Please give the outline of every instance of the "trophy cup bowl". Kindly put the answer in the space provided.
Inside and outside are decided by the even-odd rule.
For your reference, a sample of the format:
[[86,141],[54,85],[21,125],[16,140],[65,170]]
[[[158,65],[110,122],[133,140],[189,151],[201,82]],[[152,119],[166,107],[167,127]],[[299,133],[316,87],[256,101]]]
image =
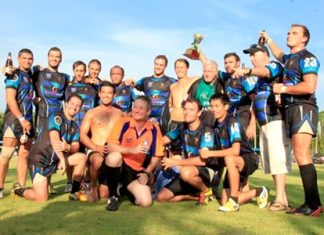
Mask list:
[[191,43],[192,47],[188,48],[183,55],[193,60],[199,60],[199,58],[198,45],[202,42],[203,38],[203,36],[201,34],[197,33],[192,37],[194,37],[194,41]]

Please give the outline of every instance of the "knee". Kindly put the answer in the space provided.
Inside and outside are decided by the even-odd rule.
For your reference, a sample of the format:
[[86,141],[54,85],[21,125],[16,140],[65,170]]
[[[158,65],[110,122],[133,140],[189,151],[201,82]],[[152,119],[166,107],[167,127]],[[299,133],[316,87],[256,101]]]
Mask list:
[[110,167],[120,167],[122,164],[122,154],[118,152],[114,152],[110,153],[107,157],[105,161],[105,164]]
[[187,182],[191,180],[194,175],[194,174],[191,168],[185,167],[183,167],[182,169],[181,167],[180,174],[181,179]]
[[85,166],[87,162],[87,156],[85,154],[81,153],[76,153],[77,155],[78,163],[81,165]]
[[157,199],[157,201],[161,202],[165,202],[170,200],[170,197],[164,193],[163,189],[162,191],[159,192],[156,199]]
[[226,165],[226,166],[231,165],[235,164],[234,163],[234,156],[225,156],[224,160]]
[[148,197],[144,197],[146,198],[141,198],[140,200],[136,200],[136,204],[141,207],[150,207],[152,204],[152,198]]
[[4,146],[2,149],[2,151],[0,157],[0,164],[9,164],[10,159],[11,159],[13,154],[15,150],[15,148],[13,147],[8,147]]
[[101,167],[103,160],[103,158],[98,154],[94,154],[91,156],[90,157],[89,161],[91,166],[97,169],[99,169]]

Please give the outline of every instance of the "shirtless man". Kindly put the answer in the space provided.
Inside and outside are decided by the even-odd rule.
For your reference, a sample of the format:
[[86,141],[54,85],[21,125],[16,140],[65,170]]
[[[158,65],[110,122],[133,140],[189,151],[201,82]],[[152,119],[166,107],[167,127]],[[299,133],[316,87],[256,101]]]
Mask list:
[[184,122],[184,118],[183,109],[182,105],[184,100],[185,99],[189,89],[191,87],[192,83],[196,81],[200,77],[188,77],[187,73],[189,68],[189,62],[185,59],[181,58],[176,60],[174,66],[176,74],[177,74],[178,80],[176,83],[171,84],[170,89],[171,93],[170,97],[170,101],[171,120],[175,122]]
[[[86,114],[81,126],[80,132],[81,142],[88,148],[89,166],[91,185],[91,190],[92,197],[89,198],[89,201],[98,200],[97,181],[99,175],[99,183],[102,184],[106,184],[100,179],[105,179],[104,173],[105,173],[104,169],[105,168],[101,169],[102,164],[107,154],[107,140],[109,136],[110,132],[112,128],[122,115],[122,111],[112,106],[112,100],[115,93],[114,85],[107,81],[103,81],[100,87],[98,94],[101,102],[99,106],[93,109],[89,110]],[[107,186],[102,186],[104,187],[99,187],[99,194],[100,198],[108,196],[108,190]],[[99,174],[100,170],[102,170],[100,176]],[[89,137],[89,132],[91,137]]]

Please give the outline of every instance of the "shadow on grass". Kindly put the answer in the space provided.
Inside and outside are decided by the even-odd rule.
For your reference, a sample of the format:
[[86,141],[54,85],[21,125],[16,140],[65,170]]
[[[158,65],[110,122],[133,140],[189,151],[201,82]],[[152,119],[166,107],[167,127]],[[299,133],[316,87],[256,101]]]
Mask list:
[[[194,202],[168,203],[155,203],[151,208],[140,208],[131,204],[128,200],[121,200],[120,210],[116,212],[109,212],[105,210],[105,200],[94,204],[68,201],[67,195],[59,194],[45,203],[36,203],[23,200],[14,201],[6,197],[0,207],[0,234],[169,234],[285,234],[324,234],[323,227],[323,217],[315,219],[307,217],[290,216],[282,212],[271,213],[264,209],[258,209],[254,202],[241,206],[240,212],[225,214],[217,211],[218,203],[213,202],[204,207],[196,207]],[[289,198],[294,204],[302,203],[303,192],[299,178],[295,177],[298,170],[288,179],[287,189]],[[260,171],[251,177],[251,187],[265,185],[275,191],[271,175],[264,176]],[[65,177],[55,177],[52,182],[58,190],[64,189]],[[323,172],[319,180],[319,188],[323,199]]]

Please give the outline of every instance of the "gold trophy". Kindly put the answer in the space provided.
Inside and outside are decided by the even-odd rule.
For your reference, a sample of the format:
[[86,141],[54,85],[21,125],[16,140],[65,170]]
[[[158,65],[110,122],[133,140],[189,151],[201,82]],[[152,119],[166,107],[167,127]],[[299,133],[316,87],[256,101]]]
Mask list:
[[203,40],[203,36],[201,34],[197,33],[195,34],[194,35],[194,41],[191,43],[192,47],[187,49],[183,55],[193,60],[199,60],[199,57],[198,46],[201,42]]

